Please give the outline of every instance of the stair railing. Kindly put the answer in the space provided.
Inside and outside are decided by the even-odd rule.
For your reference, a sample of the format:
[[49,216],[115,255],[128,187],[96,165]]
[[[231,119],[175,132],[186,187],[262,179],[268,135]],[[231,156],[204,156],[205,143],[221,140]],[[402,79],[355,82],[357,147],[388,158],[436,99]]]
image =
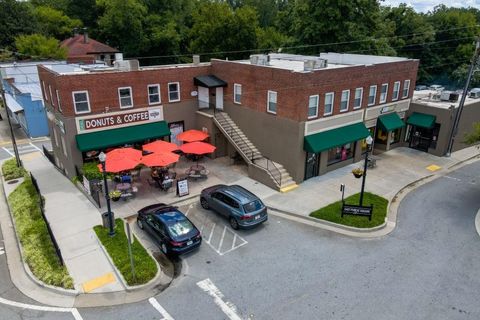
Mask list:
[[[282,175],[280,170],[274,162],[270,159],[269,158],[264,156],[267,162],[266,168],[271,174],[271,175],[279,187],[280,185],[281,187],[282,179]],[[276,175],[272,173],[272,171],[278,174],[278,179],[274,176]]]

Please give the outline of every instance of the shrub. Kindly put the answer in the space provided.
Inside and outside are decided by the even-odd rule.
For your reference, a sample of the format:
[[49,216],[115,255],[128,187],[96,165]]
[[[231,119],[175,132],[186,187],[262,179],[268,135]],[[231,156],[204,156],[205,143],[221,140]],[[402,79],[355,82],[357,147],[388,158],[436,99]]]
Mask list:
[[11,158],[11,159],[5,161],[2,166],[2,172],[5,179],[6,180],[10,180],[19,178],[24,176],[27,174],[26,170],[22,167],[17,167],[15,158]]
[[88,162],[83,164],[82,169],[83,175],[89,180],[97,179],[100,180],[103,178],[102,174],[98,168],[98,162]]

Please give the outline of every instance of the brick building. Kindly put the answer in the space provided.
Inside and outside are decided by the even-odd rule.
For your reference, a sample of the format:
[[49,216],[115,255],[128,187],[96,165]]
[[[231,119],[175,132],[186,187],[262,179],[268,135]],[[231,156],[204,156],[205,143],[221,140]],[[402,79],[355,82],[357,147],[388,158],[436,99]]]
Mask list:
[[254,55],[248,60],[231,61],[214,59],[207,63],[199,63],[197,56],[192,64],[140,67],[133,61],[119,68],[88,69],[77,66],[59,67],[39,66],[39,75],[43,84],[59,94],[46,99],[53,139],[54,152],[59,166],[64,168],[68,176],[74,175],[74,165],[79,166],[93,154],[108,147],[160,138],[176,141],[175,136],[181,131],[194,128],[209,131],[211,143],[217,146],[215,156],[232,156],[237,152],[247,163],[250,176],[272,187],[285,190],[304,180],[359,160],[366,146],[364,140],[370,133],[375,139],[375,148],[387,150],[399,144],[404,134],[404,117],[409,105],[416,79],[418,61],[404,58],[326,53],[317,57],[282,54]]

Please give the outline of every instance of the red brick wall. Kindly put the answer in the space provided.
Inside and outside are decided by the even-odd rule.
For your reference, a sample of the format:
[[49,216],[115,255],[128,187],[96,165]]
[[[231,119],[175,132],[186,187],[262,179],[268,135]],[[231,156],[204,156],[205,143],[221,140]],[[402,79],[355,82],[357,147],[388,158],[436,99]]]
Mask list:
[[340,114],[341,91],[350,89],[350,100],[349,111],[353,110],[354,89],[358,87],[363,87],[362,108],[366,108],[368,101],[369,86],[377,84],[376,105],[379,101],[380,90],[382,83],[388,83],[387,103],[392,101],[393,89],[394,82],[401,81],[399,99],[401,98],[404,80],[410,79],[410,85],[409,98],[413,95],[418,67],[418,61],[410,61],[390,63],[367,66],[358,66],[334,69],[327,69],[306,73],[294,72],[271,67],[265,67],[220,60],[212,60],[212,72],[217,76],[229,84],[224,95],[226,101],[233,102],[233,91],[234,83],[242,84],[242,105],[261,112],[266,112],[267,98],[267,90],[277,91],[277,114],[272,116],[287,118],[298,121],[307,121],[308,101],[310,95],[319,95],[319,118],[323,117],[323,113],[325,93],[335,92],[334,107],[333,115]]

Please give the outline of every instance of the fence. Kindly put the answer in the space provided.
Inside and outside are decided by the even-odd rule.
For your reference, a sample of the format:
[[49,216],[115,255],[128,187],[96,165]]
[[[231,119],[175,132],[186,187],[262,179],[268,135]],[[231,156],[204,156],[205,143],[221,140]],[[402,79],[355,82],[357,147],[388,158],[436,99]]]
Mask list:
[[40,208],[42,216],[46,224],[48,232],[54,247],[56,253],[62,266],[64,265],[64,261],[59,247],[44,212],[44,200],[41,193],[37,182],[34,176],[30,173],[30,176],[33,184],[39,196],[40,200]]

